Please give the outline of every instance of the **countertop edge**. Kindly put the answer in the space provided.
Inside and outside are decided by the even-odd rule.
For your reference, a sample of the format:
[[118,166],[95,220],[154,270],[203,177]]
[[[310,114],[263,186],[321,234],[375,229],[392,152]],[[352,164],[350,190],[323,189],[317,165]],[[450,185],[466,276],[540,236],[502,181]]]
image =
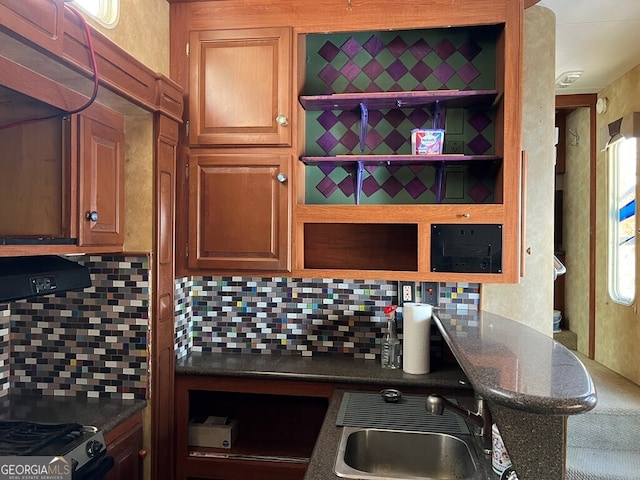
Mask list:
[[[447,328],[434,311],[433,320],[474,389],[477,394],[482,396],[487,400],[508,408],[524,411],[528,413],[551,415],[572,415],[586,412],[594,408],[597,402],[597,397],[594,385],[588,372],[582,363],[572,352],[562,345],[558,344],[560,348],[564,348],[575,358],[575,362],[581,365],[585,380],[590,386],[589,391],[583,395],[560,397],[531,395],[502,388],[496,385],[489,385],[476,376],[476,366],[471,358],[452,336]],[[531,328],[506,318],[517,328],[522,327],[523,331]]]
[[252,354],[226,354],[206,352],[192,352],[176,360],[175,371],[176,376],[209,377],[222,377],[252,380],[279,380],[295,382],[315,382],[349,386],[355,384],[365,384],[373,386],[400,388],[404,387],[445,389],[453,391],[471,391],[470,383],[458,365],[440,365],[427,374],[419,375],[408,374],[400,369],[392,370],[382,369],[378,362],[371,360],[330,357],[324,357],[268,356]]
[[92,398],[80,398],[72,396],[50,396],[10,394],[0,398],[0,419],[6,420],[39,422],[46,423],[77,423],[94,426],[104,434],[106,434],[142,410],[147,406],[147,401],[141,399],[135,400]]

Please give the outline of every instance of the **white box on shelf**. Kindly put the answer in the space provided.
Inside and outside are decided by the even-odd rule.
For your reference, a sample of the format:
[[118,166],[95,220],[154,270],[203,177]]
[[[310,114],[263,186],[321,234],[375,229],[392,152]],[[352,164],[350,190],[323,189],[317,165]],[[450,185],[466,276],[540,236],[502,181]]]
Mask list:
[[223,448],[229,449],[237,439],[239,429],[237,420],[224,417],[208,416],[210,417],[200,417],[192,418],[189,422],[189,445],[193,446]]

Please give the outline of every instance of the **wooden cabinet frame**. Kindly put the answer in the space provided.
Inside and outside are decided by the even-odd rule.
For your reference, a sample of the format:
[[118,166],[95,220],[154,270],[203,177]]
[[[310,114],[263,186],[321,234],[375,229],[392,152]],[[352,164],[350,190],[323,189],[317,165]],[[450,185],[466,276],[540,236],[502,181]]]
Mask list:
[[[241,32],[248,29],[289,26],[293,28],[293,80],[290,103],[294,106],[290,120],[293,131],[290,153],[294,159],[290,180],[293,191],[292,256],[292,276],[350,278],[388,278],[401,280],[460,281],[498,283],[518,283],[520,276],[520,222],[521,130],[522,126],[521,85],[523,19],[524,0],[460,0],[454,4],[437,2],[437,8],[429,8],[429,3],[418,5],[412,2],[396,2],[391,10],[387,1],[375,0],[362,4],[332,0],[316,4],[300,0],[271,2],[267,5],[256,0],[240,5],[228,3],[223,6],[214,2],[183,2],[179,0],[170,0],[172,24],[171,73],[186,86],[189,82],[188,63],[183,53],[189,41],[189,32],[220,30]],[[496,44],[496,129],[502,132],[494,142],[495,154],[503,160],[498,176],[499,187],[496,191],[496,205],[391,205],[387,206],[319,205],[304,205],[304,165],[297,159],[305,155],[305,122],[302,106],[297,102],[304,83],[305,35],[311,33],[441,28],[452,26],[478,26],[495,25],[500,26]],[[341,269],[305,269],[304,224],[323,223],[404,223],[418,225],[417,271]],[[442,273],[430,271],[430,227],[432,223],[470,224],[481,223],[498,223],[503,225],[503,272],[495,274]],[[186,254],[181,251],[187,241],[186,234],[178,236],[178,273],[215,273],[208,269],[195,270],[187,267]],[[186,186],[186,180],[178,185]],[[262,275],[271,273],[263,270]]]

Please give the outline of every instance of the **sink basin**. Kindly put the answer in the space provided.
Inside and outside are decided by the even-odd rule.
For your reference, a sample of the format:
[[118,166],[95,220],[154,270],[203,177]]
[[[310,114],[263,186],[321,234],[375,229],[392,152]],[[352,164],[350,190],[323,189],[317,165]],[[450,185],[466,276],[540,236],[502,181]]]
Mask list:
[[346,478],[371,479],[402,479],[459,480],[476,478],[477,467],[467,442],[460,438],[445,433],[417,432],[364,428],[344,427],[335,464],[335,475]]

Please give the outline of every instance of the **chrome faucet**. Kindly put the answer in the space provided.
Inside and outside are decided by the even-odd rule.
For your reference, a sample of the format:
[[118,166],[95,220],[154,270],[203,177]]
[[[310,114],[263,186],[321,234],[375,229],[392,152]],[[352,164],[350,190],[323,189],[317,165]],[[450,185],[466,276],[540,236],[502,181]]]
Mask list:
[[491,453],[492,449],[492,440],[491,436],[492,422],[491,414],[485,401],[481,396],[477,395],[476,398],[477,412],[473,412],[460,407],[456,405],[439,395],[433,394],[427,397],[425,407],[428,412],[438,415],[442,415],[445,408],[471,422],[475,426],[474,433],[479,439],[480,444],[485,453]]

